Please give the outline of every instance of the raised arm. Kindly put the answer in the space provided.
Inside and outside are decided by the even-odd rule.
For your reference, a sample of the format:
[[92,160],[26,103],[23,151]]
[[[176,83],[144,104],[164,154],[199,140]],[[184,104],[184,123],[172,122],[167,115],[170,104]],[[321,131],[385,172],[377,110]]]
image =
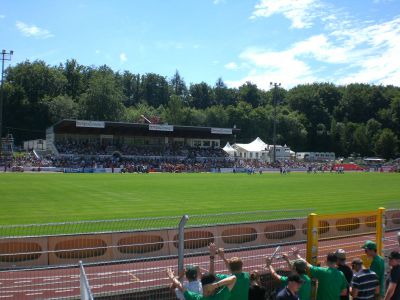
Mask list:
[[282,259],[286,262],[288,267],[290,268],[288,269],[292,269],[292,265],[291,264],[287,253],[282,253]]
[[227,269],[229,270],[229,262],[225,257],[224,253],[224,249],[223,248],[219,248],[217,252],[219,256],[224,262]]
[[280,281],[282,277],[277,273],[276,272],[272,265],[272,257],[265,257],[265,261],[266,265],[265,268],[267,272],[268,270],[275,279]]
[[167,271],[167,275],[168,277],[176,288],[177,288],[182,292],[184,292],[184,288],[180,282],[175,276],[171,268],[168,268]]
[[225,286],[230,290],[232,290],[236,282],[236,276],[233,275],[226,278],[212,284],[216,287],[214,288],[218,288],[224,286]]
[[299,249],[297,248],[292,248],[293,256],[297,259],[303,260],[306,264],[308,270],[309,269],[313,266],[311,264],[307,262],[304,258],[301,257],[299,253]]
[[209,246],[209,253],[210,257],[209,268],[209,273],[214,274],[215,272],[215,257],[217,250],[216,245],[213,243],[212,242]]

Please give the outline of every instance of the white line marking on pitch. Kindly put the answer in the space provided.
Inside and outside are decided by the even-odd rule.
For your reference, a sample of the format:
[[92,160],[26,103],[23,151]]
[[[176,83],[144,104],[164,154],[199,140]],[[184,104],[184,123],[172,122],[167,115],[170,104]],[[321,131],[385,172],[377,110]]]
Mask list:
[[61,279],[58,277],[53,278],[44,279],[41,281],[53,281]]
[[40,295],[44,294],[42,292],[38,292],[36,293],[26,293],[27,296]]
[[125,283],[119,283],[113,284],[111,285],[115,287],[120,286],[129,285],[132,283],[130,282],[123,282]]
[[30,280],[24,280],[22,281],[15,281],[14,284],[25,283],[29,283],[32,281]]
[[55,293],[59,293],[70,292],[74,290],[75,289],[66,289],[64,290],[56,290]]

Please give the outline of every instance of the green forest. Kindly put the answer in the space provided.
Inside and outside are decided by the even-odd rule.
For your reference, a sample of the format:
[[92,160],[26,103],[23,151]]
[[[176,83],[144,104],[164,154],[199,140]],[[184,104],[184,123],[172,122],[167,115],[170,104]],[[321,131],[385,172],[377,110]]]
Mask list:
[[42,61],[26,61],[7,68],[4,80],[3,133],[12,133],[18,144],[24,140],[45,137],[45,129],[61,119],[78,119],[135,122],[143,122],[141,115],[145,116],[154,122],[184,125],[227,127],[235,127],[242,129],[236,138],[237,142],[249,142],[258,136],[266,142],[271,144],[274,115],[273,98],[277,103],[277,143],[289,145],[294,151],[333,151],[338,156],[379,156],[385,158],[396,158],[399,154],[400,118],[400,88],[395,86],[386,86],[356,83],[343,86],[338,86],[331,83],[314,83],[298,85],[292,88],[265,91],[248,81],[238,88],[229,88],[220,77],[212,86],[204,82],[196,83],[187,83],[178,71],[168,77],[153,73],[137,74],[127,71],[114,71],[106,65],[98,67],[81,65],[73,59],[56,66],[51,66]]

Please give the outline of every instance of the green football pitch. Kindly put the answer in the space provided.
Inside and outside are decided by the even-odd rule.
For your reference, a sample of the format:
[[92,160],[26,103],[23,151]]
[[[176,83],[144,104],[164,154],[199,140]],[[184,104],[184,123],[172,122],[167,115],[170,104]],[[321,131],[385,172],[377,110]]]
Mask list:
[[69,221],[110,219],[204,214],[266,210],[297,209],[311,208],[319,213],[342,212],[375,209],[400,200],[400,174],[357,173],[335,174],[316,174],[294,173],[284,176],[277,174],[248,175],[244,174],[48,174],[10,173],[0,175],[0,224],[21,224]]

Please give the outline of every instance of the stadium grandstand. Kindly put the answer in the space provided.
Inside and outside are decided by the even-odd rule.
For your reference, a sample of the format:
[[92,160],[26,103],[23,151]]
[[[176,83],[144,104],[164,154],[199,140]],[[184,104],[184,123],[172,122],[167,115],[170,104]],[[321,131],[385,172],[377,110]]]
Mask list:
[[163,124],[151,124],[119,122],[72,120],[61,120],[46,130],[47,151],[46,156],[53,162],[53,166],[62,167],[111,168],[116,168],[127,171],[148,170],[177,171],[208,171],[212,168],[233,167],[232,159],[220,148],[221,144],[234,140],[236,135],[240,130],[236,128],[225,128],[186,126]]

